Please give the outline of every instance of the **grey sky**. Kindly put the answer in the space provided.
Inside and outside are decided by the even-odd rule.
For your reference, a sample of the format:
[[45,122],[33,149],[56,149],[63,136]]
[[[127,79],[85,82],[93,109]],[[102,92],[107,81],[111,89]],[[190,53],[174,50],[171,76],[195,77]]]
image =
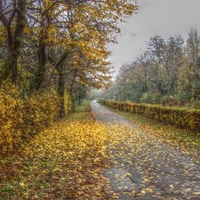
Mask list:
[[133,61],[142,53],[143,53],[146,47],[146,42],[148,42],[150,37],[158,35],[163,36],[161,37],[166,38],[180,34],[185,39],[191,28],[197,28],[198,31],[200,31],[200,0],[138,0],[139,9],[137,15],[133,15],[126,23],[121,24],[122,31],[122,35],[118,37],[118,44],[109,47],[112,53],[110,59],[113,63],[116,71],[125,63],[129,63]]

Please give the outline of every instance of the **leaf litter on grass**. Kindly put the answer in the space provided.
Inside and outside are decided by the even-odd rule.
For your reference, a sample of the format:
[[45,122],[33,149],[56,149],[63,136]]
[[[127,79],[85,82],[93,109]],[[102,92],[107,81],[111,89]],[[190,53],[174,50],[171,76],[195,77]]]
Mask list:
[[[0,169],[1,167],[0,199],[86,199],[91,197],[94,199],[99,196],[104,199],[114,195],[109,187],[108,180],[100,174],[103,168],[110,164],[104,149],[107,138],[106,127],[100,123],[80,121],[82,122],[61,122],[56,124],[52,127],[44,131],[38,135],[18,154],[5,158],[1,159]],[[8,175],[12,172],[12,176]]]

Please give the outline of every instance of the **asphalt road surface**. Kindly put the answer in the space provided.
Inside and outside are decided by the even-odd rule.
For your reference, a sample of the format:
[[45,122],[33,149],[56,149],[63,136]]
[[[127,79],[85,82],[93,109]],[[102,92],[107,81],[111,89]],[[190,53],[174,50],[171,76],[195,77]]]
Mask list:
[[[110,179],[110,185],[115,192],[119,194],[119,199],[124,200],[138,199],[141,200],[149,200],[153,199],[158,200],[200,200],[200,158],[196,159],[191,155],[185,153],[154,137],[149,136],[148,133],[144,133],[132,122],[100,105],[95,100],[91,102],[91,109],[96,120],[106,124],[111,130],[114,123],[120,126],[127,126],[133,130],[133,134],[136,139],[132,143],[127,141],[121,144],[120,149],[124,146],[127,152],[131,158],[131,163],[126,161],[126,156],[117,157],[118,162],[111,167],[105,170],[104,175]],[[139,141],[146,141],[138,148]]]

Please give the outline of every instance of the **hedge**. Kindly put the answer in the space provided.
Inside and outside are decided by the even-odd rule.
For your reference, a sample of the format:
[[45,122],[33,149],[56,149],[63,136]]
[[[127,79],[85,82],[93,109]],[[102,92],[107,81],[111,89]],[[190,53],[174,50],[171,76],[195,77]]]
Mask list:
[[200,132],[200,110],[183,108],[163,107],[164,106],[154,105],[145,104],[131,103],[122,102],[103,100],[105,99],[100,99],[99,102],[106,105],[119,110],[128,112],[144,116],[166,124],[176,125],[174,126],[187,129],[197,132]]

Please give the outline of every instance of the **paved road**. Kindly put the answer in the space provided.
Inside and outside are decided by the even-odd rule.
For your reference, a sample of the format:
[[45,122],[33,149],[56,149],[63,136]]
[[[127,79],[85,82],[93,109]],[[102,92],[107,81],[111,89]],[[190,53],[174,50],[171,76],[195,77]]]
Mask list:
[[[113,127],[113,124],[118,124],[118,126],[129,126],[133,131],[135,139],[131,144],[127,138],[127,142],[120,145],[129,146],[129,148],[124,148],[131,157],[131,163],[122,158],[118,158],[118,162],[104,172],[104,175],[110,179],[110,183],[113,190],[119,194],[119,199],[124,200],[130,200],[134,199],[143,200],[149,200],[153,199],[158,200],[200,200],[200,159],[198,160],[194,159],[191,155],[188,155],[172,147],[156,138],[151,137],[146,133],[141,132],[133,123],[117,114],[100,105],[95,101],[91,101],[91,108],[94,115],[95,119],[104,123],[109,127]],[[138,148],[139,141],[145,141],[145,143]]]

